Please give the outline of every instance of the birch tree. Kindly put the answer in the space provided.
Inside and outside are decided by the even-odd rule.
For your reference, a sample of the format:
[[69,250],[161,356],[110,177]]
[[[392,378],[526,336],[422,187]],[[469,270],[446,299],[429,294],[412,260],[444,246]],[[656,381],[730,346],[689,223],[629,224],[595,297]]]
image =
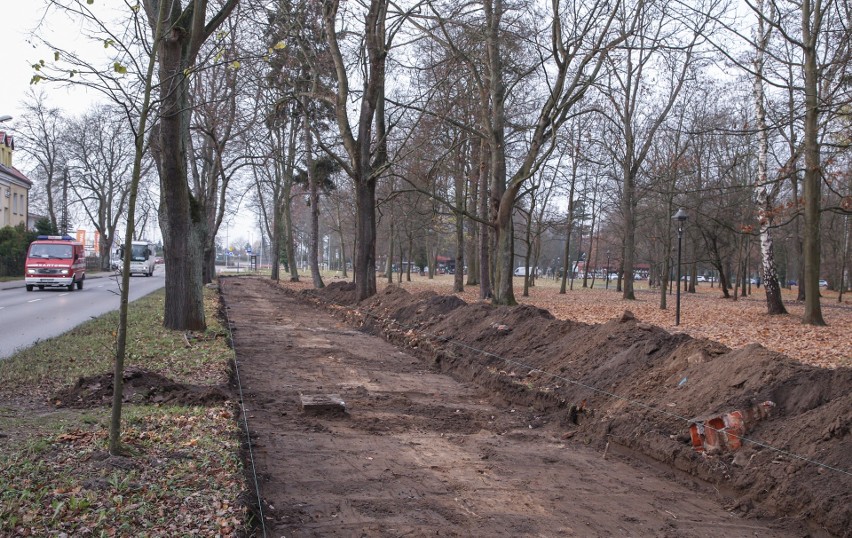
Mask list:
[[758,140],[757,169],[756,181],[758,220],[763,279],[768,311],[770,315],[786,314],[777,275],[773,237],[773,225],[776,200],[780,190],[780,182],[769,182],[767,169],[768,153],[768,128],[766,122],[764,83],[764,71],[766,50],[770,37],[770,32],[763,17],[763,0],[757,0],[756,7],[762,15],[758,16],[755,39],[756,47],[754,59],[754,92],[756,124]]

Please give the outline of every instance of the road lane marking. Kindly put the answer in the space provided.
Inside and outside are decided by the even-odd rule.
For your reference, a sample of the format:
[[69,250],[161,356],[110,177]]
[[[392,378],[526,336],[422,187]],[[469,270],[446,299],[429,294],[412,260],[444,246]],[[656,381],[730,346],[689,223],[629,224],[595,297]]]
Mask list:
[[41,299],[36,299],[28,301],[28,303],[32,303],[37,302],[43,300]]

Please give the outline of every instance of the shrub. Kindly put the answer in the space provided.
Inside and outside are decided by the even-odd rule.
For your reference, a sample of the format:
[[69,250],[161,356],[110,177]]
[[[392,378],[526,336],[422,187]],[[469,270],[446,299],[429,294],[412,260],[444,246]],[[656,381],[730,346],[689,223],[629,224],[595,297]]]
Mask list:
[[23,223],[13,227],[9,226],[0,229],[0,277],[5,276],[23,276],[27,249],[29,245],[36,237],[36,233],[27,230]]

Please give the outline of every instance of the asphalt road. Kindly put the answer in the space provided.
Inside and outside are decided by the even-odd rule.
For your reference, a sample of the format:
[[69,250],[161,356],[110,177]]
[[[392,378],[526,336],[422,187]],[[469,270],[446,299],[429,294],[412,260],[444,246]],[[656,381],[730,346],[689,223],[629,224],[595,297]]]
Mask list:
[[[26,292],[23,281],[0,283],[0,352],[0,359],[7,358],[17,351],[45,339],[59,335],[86,321],[118,308],[120,300],[118,283],[111,273],[101,273],[88,276],[83,289],[70,292],[64,288],[48,288]],[[165,286],[165,272],[163,266],[157,266],[153,277],[132,276],[130,280],[130,301],[135,300]]]

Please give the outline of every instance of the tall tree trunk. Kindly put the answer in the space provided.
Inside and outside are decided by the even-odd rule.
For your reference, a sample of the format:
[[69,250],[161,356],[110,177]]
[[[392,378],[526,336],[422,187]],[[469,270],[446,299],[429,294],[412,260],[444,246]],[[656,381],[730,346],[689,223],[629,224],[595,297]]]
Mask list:
[[407,237],[408,239],[407,251],[408,253],[408,263],[406,269],[406,281],[411,283],[411,270],[414,259],[413,250],[413,235],[409,232]]
[[466,195],[465,189],[466,179],[464,172],[463,162],[466,152],[459,149],[456,161],[455,180],[455,206],[457,209],[455,213],[456,249],[454,280],[453,292],[464,292],[465,237],[464,228],[464,213],[460,210],[464,207]]
[[204,330],[206,326],[203,304],[202,267],[203,242],[206,232],[206,222],[201,205],[189,191],[187,167],[187,139],[189,135],[189,87],[187,78],[205,40],[222,24],[237,5],[238,0],[225,0],[216,13],[208,13],[206,2],[193,1],[184,9],[181,2],[174,2],[159,15],[159,2],[144,0],[145,11],[152,27],[162,24],[166,31],[163,39],[156,44],[160,87],[159,162],[161,193],[159,219],[163,234],[166,263],[164,327],[178,330]]
[[[123,451],[120,440],[123,399],[123,381],[124,365],[127,349],[131,246],[136,203],[144,153],[145,137],[148,119],[151,109],[151,98],[153,77],[156,61],[156,57],[152,52],[148,59],[143,98],[135,140],[135,152],[128,200],[127,225],[125,231],[120,292],[119,321],[116,339],[116,350],[113,368],[113,389],[108,448],[111,455],[119,455]],[[148,14],[154,17],[154,45],[162,43],[165,24],[165,6],[158,6],[157,11]]]
[[801,5],[802,17],[802,44],[804,59],[804,99],[805,115],[803,140],[804,144],[805,169],[804,174],[804,213],[805,217],[804,236],[804,274],[799,284],[805,288],[805,309],[801,323],[820,326],[826,325],[821,312],[819,283],[820,269],[820,216],[821,174],[820,151],[818,136],[818,76],[816,43],[820,30],[822,13],[814,9],[811,0],[803,0]]
[[489,174],[485,173],[490,167],[486,162],[486,152],[487,142],[483,138],[480,143],[480,159],[477,165],[479,166],[480,194],[478,215],[482,221],[479,236],[479,300],[492,298],[491,275],[491,230],[489,178]]
[[[349,117],[349,78],[346,65],[337,39],[339,34],[337,24],[339,0],[329,0],[323,3],[323,19],[326,37],[337,81],[337,92],[335,96],[335,116],[344,147],[349,159],[347,172],[354,181],[356,202],[356,230],[354,270],[356,301],[360,302],[376,293],[376,209],[375,205],[376,175],[386,164],[386,137],[383,108],[387,50],[390,45],[386,40],[385,20],[387,13],[388,0],[370,0],[364,22],[364,68],[361,74],[362,86],[356,133],[355,137]],[[371,151],[374,143],[378,143],[376,154]],[[375,134],[373,130],[374,120],[376,124]]]
[[376,260],[375,248],[376,246],[375,181],[358,181],[355,185],[357,207],[356,260],[354,271],[356,290],[356,301],[361,301],[376,294],[375,266]]
[[337,210],[338,231],[340,244],[340,262],[341,264],[342,278],[347,279],[348,275],[347,261],[345,245],[345,239],[343,231],[343,227],[340,204],[338,203],[336,208]]
[[[480,189],[480,144],[478,140],[474,140],[470,145],[471,159],[470,177],[468,178],[470,195],[466,198],[465,202],[467,205],[466,209],[470,214],[482,216],[478,214],[479,201],[481,196]],[[469,266],[467,274],[467,286],[479,285],[479,265],[477,253],[477,248],[479,245],[479,225],[473,220],[468,227],[469,232],[467,240],[465,241],[467,250],[465,256],[466,262]]]
[[569,186],[568,205],[568,209],[566,223],[566,231],[561,282],[559,294],[566,294],[567,290],[567,281],[571,267],[570,254],[570,242],[573,231],[575,205],[574,198],[578,164],[576,158],[572,160],[571,178]]
[[[454,278],[454,283],[453,292],[464,292],[464,271],[465,257],[464,253],[465,245],[464,220],[463,215],[459,212],[456,217],[456,252]],[[458,204],[463,203],[463,200],[457,199]]]
[[275,229],[279,236],[279,244],[274,250],[276,257],[276,266],[280,258],[280,254],[283,247],[287,262],[291,282],[299,282],[298,267],[296,263],[291,208],[291,194],[292,190],[298,128],[298,118],[294,115],[290,121],[290,125],[287,134],[287,142],[286,153],[280,156],[275,165],[276,182],[281,185],[276,212],[279,216],[279,223]]
[[524,272],[524,282],[522,296],[529,297],[529,288],[534,285],[534,274],[535,270],[532,263],[533,258],[532,245],[532,226],[533,212],[535,208],[535,199],[533,193],[531,193],[531,200],[530,209],[527,215],[526,231],[524,239],[526,250],[524,258],[524,267],[526,268]]
[[314,289],[321,289],[325,287],[320,271],[319,262],[319,244],[320,240],[319,219],[319,195],[318,180],[314,164],[312,152],[313,142],[309,121],[307,98],[303,99],[303,105],[304,114],[303,123],[305,146],[305,159],[307,171],[307,178],[309,189],[310,211],[310,243],[309,261]]
[[488,61],[489,85],[491,107],[490,122],[490,191],[492,203],[492,217],[494,237],[494,278],[492,300],[494,304],[505,305],[517,305],[514,295],[512,277],[514,253],[512,211],[518,187],[507,190],[506,181],[505,124],[505,87],[499,31],[503,12],[503,0],[486,0],[484,4],[486,23],[486,45]]
[[400,237],[398,239],[399,246],[398,250],[399,252],[400,268],[398,272],[398,282],[401,286],[402,280],[402,273],[403,275],[402,263],[404,259],[404,252],[403,243]]
[[287,257],[291,282],[300,282],[295,244],[295,237],[292,219],[292,200],[291,196],[295,169],[296,143],[296,133],[298,130],[295,119],[291,128],[293,133],[288,144],[288,164],[285,170],[283,199],[282,200],[283,205],[284,233],[285,250]]
[[494,270],[495,276],[493,303],[500,305],[516,305],[513,288],[514,230],[512,215],[514,204],[510,201],[516,197],[516,189],[507,189],[501,198],[498,209],[495,230],[496,237]]
[[[391,221],[389,225],[388,240],[388,252],[385,269],[385,275],[389,284],[393,282],[393,265],[394,241],[394,226],[391,218]],[[400,256],[400,276],[402,272],[402,256]]]
[[[282,229],[281,215],[277,208],[273,213],[272,233],[270,249],[271,249],[271,266],[271,280],[277,281],[280,280],[280,261]],[[279,200],[275,199],[274,203],[278,208]]]
[[766,297],[768,314],[773,315],[786,314],[778,281],[772,234],[775,194],[768,184],[768,132],[766,124],[765,97],[763,84],[765,51],[770,35],[765,29],[765,22],[763,16],[763,0],[757,0],[758,17],[757,38],[757,52],[754,62],[755,71],[754,90],[758,136],[758,164],[757,181],[758,197],[757,204],[764,289]]
[[631,169],[631,162],[625,158],[623,184],[622,214],[624,221],[623,254],[622,272],[623,282],[623,299],[630,300],[635,300],[634,285],[635,245],[635,212],[636,206],[635,195],[635,177]]
[[588,288],[588,281],[589,269],[592,260],[593,238],[595,237],[596,213],[594,209],[596,201],[596,191],[592,198],[592,219],[589,232],[590,235],[589,240],[589,252],[586,256],[586,261],[584,269],[583,288]]
[[[844,293],[849,282],[847,276],[846,278],[847,261],[849,257],[850,235],[849,214],[847,213],[844,218],[844,244],[838,280],[839,281],[838,292],[838,303],[842,303]],[[848,199],[852,202],[852,195]],[[852,191],[852,185],[850,185],[850,191]]]
[[570,274],[569,289],[573,292],[573,283],[576,277],[574,273],[577,273],[583,252],[583,230],[582,221],[581,219],[579,230],[578,229],[577,255],[575,261],[570,268]]
[[[667,309],[667,289],[670,288],[672,268],[671,259],[671,253],[673,248],[672,241],[672,219],[666,219],[665,224],[665,234],[662,243],[662,249],[663,253],[660,280],[660,300],[659,307],[662,311]],[[668,216],[674,214],[674,205],[673,196],[669,196],[667,211]]]
[[203,305],[202,270],[202,253],[205,219],[199,205],[189,190],[187,179],[186,152],[186,139],[189,115],[187,92],[188,84],[185,78],[183,58],[187,44],[179,36],[183,29],[173,28],[170,36],[161,43],[159,56],[160,60],[159,77],[163,85],[160,116],[159,134],[161,197],[159,216],[161,229],[163,233],[166,263],[164,325],[167,329],[203,331],[206,327]]

